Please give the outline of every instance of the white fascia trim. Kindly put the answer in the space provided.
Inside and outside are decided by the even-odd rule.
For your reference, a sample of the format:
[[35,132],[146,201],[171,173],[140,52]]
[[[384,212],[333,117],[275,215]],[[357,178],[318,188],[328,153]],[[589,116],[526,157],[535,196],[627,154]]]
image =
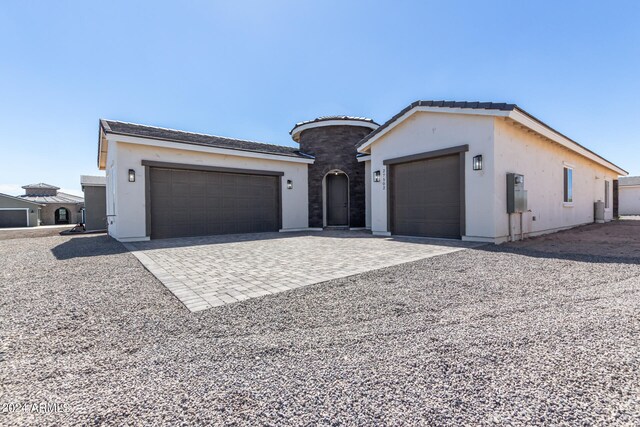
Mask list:
[[508,116],[511,119],[518,123],[551,140],[574,152],[607,168],[623,176],[628,175],[625,171],[582,147],[576,143],[534,120],[528,116],[516,110],[512,110]]
[[376,141],[388,133],[407,119],[418,112],[425,112],[445,114],[455,114],[472,115],[489,116],[508,117],[510,111],[478,109],[460,108],[449,108],[420,106],[416,106],[397,119],[382,131],[357,148],[357,152],[364,152]]
[[358,156],[357,159],[358,162],[363,162],[370,161],[371,159],[371,155],[368,155],[364,156]]
[[262,153],[229,149],[192,144],[160,140],[149,138],[136,137],[114,134],[108,134],[108,142],[119,142],[156,147],[167,148],[189,151],[217,154],[240,157],[262,159],[281,161],[295,163],[313,164],[315,159],[275,155],[275,154]]
[[373,130],[377,129],[380,125],[373,123],[364,121],[356,120],[325,120],[316,122],[308,123],[299,127],[295,128],[295,130],[292,134],[292,139],[297,142],[299,142],[299,135],[304,131],[310,129],[319,127],[332,126],[354,126],[365,127],[369,128]]
[[631,188],[635,188],[640,187],[640,184],[623,185],[620,185],[620,183],[618,189]]

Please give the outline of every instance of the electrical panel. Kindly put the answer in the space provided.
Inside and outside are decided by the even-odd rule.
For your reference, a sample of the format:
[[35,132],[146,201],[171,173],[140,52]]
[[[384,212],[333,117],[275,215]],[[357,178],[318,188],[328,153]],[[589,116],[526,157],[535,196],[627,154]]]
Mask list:
[[507,213],[519,213],[527,211],[527,192],[524,188],[525,179],[523,175],[512,173],[507,173]]

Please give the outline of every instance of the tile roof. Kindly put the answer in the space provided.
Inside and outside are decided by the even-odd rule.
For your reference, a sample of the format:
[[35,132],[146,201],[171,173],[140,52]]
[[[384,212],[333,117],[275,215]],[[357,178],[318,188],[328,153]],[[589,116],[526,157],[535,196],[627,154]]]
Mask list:
[[300,153],[296,147],[284,146],[253,141],[190,132],[151,126],[101,119],[100,122],[102,128],[105,133],[164,140],[189,144],[244,151],[278,155],[292,157],[298,157],[309,158],[309,156]]
[[31,184],[23,186],[21,187],[24,189],[37,189],[35,188],[44,189],[54,189],[58,191],[59,187],[44,183],[38,183],[36,184]]
[[101,186],[106,185],[106,176],[97,176],[81,175],[80,180],[82,186],[88,185],[89,186]]
[[26,195],[18,196],[19,198],[37,203],[44,204],[69,203],[75,204],[76,203],[83,203],[85,198],[61,192],[58,192],[56,196],[40,195]]
[[300,122],[296,123],[289,133],[293,134],[294,130],[299,127],[307,124],[320,122],[327,121],[341,120],[348,121],[361,121],[369,123],[375,125],[380,125],[370,118],[353,116],[343,115],[331,115],[329,116],[324,116],[318,117],[314,119]]
[[619,186],[631,186],[640,185],[640,176],[632,176],[628,177],[620,177],[618,181],[619,182]]

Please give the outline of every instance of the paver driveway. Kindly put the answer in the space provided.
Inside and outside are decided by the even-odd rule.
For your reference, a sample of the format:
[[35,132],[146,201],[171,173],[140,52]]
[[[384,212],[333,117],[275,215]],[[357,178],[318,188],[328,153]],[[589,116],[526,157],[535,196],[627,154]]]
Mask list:
[[376,237],[365,231],[326,231],[311,233],[266,233],[157,240],[126,244],[127,248],[192,312],[247,299],[280,292],[333,279],[474,247],[479,244],[457,241],[420,238]]

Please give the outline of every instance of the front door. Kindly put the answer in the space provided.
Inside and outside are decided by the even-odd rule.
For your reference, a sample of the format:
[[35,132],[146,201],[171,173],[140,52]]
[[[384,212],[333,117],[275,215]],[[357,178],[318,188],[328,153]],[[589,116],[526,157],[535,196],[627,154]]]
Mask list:
[[54,212],[54,219],[55,224],[69,224],[70,219],[69,216],[69,212],[66,208],[62,207],[61,207]]
[[346,175],[341,173],[339,174],[331,174],[327,176],[326,185],[327,183],[327,226],[345,226],[349,225],[348,216],[348,179]]

